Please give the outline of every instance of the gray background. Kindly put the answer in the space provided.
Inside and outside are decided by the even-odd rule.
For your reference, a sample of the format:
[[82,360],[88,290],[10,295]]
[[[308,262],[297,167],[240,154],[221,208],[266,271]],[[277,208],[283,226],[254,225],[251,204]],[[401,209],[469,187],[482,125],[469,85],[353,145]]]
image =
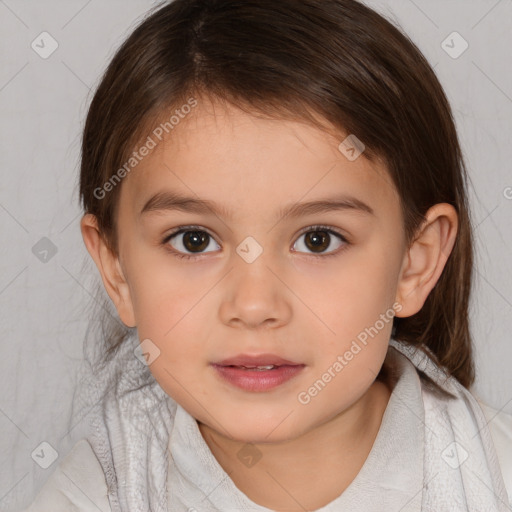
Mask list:
[[[0,339],[2,354],[0,361],[0,510],[15,510],[30,501],[71,445],[81,436],[80,424],[69,431],[68,421],[75,378],[80,362],[89,306],[99,281],[80,236],[77,185],[80,132],[95,85],[116,48],[155,1],[52,0],[38,1],[0,0],[0,97],[2,150],[0,154]],[[512,340],[510,334],[512,323],[511,215],[512,211],[512,106],[511,37],[512,0],[383,0],[366,2],[399,24],[420,47],[436,71],[452,103],[472,183],[470,192],[476,231],[477,269],[471,321],[475,340],[478,378],[475,391],[493,407],[512,413]],[[31,453],[44,440],[59,452],[59,460],[44,470],[31,459]],[[45,30],[59,43],[56,51],[44,60],[30,45]],[[455,59],[442,48],[443,41],[456,30],[470,47]],[[57,252],[37,257],[32,249],[44,236],[51,240]],[[452,36],[445,44],[459,54],[462,40]]]

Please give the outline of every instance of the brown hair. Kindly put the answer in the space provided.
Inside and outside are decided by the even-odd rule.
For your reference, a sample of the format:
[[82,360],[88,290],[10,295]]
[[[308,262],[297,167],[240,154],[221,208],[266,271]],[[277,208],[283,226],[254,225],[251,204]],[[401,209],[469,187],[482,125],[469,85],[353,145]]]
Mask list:
[[[475,380],[468,312],[473,266],[473,243],[466,188],[468,180],[450,107],[442,88],[429,64],[411,40],[383,17],[355,0],[175,0],[149,13],[117,51],[103,76],[90,105],[83,133],[80,184],[80,195],[84,211],[95,215],[106,242],[116,252],[116,209],[121,183],[99,198],[98,191],[129,158],[131,153],[155,125],[190,98],[212,98],[234,104],[250,113],[278,119],[300,119],[323,128],[356,135],[367,146],[363,157],[383,159],[400,197],[405,234],[410,244],[429,207],[444,201],[454,206],[459,218],[457,240],[443,272],[420,312],[408,318],[394,318],[394,337],[416,346],[426,346],[432,351],[438,363],[468,388]],[[106,332],[107,354],[113,354],[125,337],[126,332]]]

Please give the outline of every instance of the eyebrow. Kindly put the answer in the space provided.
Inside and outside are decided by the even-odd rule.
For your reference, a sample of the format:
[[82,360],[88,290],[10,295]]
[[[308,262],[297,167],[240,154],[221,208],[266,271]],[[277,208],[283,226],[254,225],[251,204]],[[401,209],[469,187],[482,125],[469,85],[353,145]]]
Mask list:
[[[148,212],[181,211],[189,213],[204,214],[214,214],[225,218],[232,219],[235,215],[223,207],[210,200],[184,196],[176,192],[168,191],[163,191],[155,194],[145,203],[140,212],[140,216]],[[343,195],[336,197],[302,203],[293,203],[282,208],[278,212],[278,218],[290,217],[294,218],[302,216],[333,211],[339,211],[346,210],[375,215],[374,210],[368,205],[362,201],[352,196]]]

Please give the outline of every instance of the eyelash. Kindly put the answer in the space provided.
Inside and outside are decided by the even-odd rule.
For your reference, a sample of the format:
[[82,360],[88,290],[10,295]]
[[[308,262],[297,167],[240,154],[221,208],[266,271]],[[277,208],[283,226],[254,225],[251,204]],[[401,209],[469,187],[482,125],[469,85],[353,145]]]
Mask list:
[[[198,253],[194,255],[180,252],[170,247],[171,246],[167,243],[176,235],[190,231],[198,231],[206,233],[212,238],[214,238],[210,233],[201,226],[191,225],[187,226],[181,226],[165,237],[162,242],[162,245],[177,258],[181,259],[194,260],[202,257],[206,253]],[[323,231],[334,235],[342,241],[344,245],[337,250],[322,254],[307,254],[315,258],[325,258],[331,256],[336,256],[345,250],[350,243],[344,236],[332,227],[323,225],[313,225],[301,231],[298,236],[299,237],[308,232]]]

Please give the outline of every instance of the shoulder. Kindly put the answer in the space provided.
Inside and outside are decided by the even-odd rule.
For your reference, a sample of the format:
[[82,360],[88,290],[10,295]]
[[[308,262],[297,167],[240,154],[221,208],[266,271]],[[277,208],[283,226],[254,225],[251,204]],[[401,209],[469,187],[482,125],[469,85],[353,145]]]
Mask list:
[[511,502],[512,504],[512,415],[506,413],[500,410],[495,409],[486,404],[482,400],[478,399],[477,400],[483,411],[487,421],[498,459],[502,471],[503,479]]
[[107,486],[102,468],[90,444],[85,438],[76,443],[63,459],[41,489],[30,506],[21,512],[46,512],[50,510],[54,512],[67,512],[71,510],[78,512],[111,512],[107,492]]

